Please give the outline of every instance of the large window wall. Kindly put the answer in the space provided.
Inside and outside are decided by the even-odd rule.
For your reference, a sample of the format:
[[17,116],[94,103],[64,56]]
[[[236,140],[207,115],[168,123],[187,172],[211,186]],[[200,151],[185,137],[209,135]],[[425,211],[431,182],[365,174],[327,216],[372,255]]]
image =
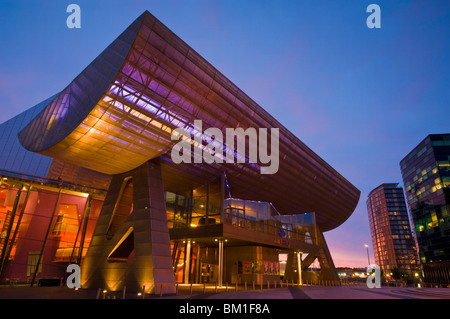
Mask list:
[[39,284],[39,279],[62,277],[67,277],[66,268],[68,263],[81,263],[86,253],[103,202],[101,198],[93,198],[89,194],[64,188],[52,187],[35,183],[4,177],[1,184],[0,191],[0,263],[1,267],[0,282],[15,282]]

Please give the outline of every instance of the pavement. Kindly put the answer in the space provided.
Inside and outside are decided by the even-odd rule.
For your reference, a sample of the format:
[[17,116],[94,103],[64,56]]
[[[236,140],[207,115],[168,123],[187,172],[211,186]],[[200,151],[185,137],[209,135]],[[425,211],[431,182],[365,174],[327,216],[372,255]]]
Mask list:
[[[206,300],[204,299],[265,300],[283,299],[287,300],[296,299],[413,299],[450,299],[450,288],[430,288],[396,287],[369,288],[363,285],[359,286],[300,286],[292,285],[288,287],[268,288],[259,287],[254,289],[250,286],[246,291],[244,287],[231,287],[216,288],[211,286],[204,289],[203,285],[196,285],[191,288],[190,285],[180,285],[177,294],[169,295],[144,295],[144,296],[129,292],[125,294],[125,299],[191,299]],[[123,299],[123,292],[104,292],[92,289],[82,289],[76,290],[65,287],[18,287],[0,286],[0,300],[13,299]]]

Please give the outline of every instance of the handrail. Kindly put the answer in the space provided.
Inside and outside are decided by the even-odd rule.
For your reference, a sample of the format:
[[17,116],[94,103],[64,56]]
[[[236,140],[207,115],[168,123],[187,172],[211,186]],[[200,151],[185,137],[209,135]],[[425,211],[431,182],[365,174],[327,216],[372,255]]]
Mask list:
[[[223,221],[224,224],[230,224],[236,227],[243,228],[250,230],[261,232],[277,236],[283,238],[297,240],[307,243],[308,242],[313,243],[314,241],[312,236],[305,233],[300,232],[294,229],[289,229],[283,228],[284,223],[274,220],[268,220],[260,221],[251,219],[241,216],[230,213],[225,211]],[[228,207],[224,210],[230,210],[234,208]],[[285,233],[281,233],[282,230]]]

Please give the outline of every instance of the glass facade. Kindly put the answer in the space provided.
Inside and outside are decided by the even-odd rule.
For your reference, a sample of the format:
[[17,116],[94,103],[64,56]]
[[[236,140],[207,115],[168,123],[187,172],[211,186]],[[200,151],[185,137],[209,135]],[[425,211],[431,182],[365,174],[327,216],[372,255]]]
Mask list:
[[[438,135],[429,135],[400,162],[401,170],[406,191],[407,199],[411,214],[418,243],[420,260],[424,265],[424,275],[426,281],[428,274],[426,264],[433,262],[450,262],[450,223],[449,219],[450,201],[450,134],[440,134]],[[450,270],[447,265],[445,276],[437,276],[433,274],[433,279],[427,278],[432,282],[449,282]]]
[[[220,193],[220,187],[217,180],[192,190],[191,194],[183,195],[165,191],[165,198],[169,229],[183,231],[181,238],[171,238],[171,246],[175,277],[175,281],[181,283],[213,283],[218,281],[219,271],[219,239],[226,243],[225,256],[225,278],[233,282],[237,281],[260,282],[269,278],[280,280],[280,263],[278,256],[281,248],[271,247],[262,248],[260,241],[269,238],[269,242],[289,250],[288,240],[314,245],[316,241],[316,229],[314,213],[291,215],[280,215],[274,206],[268,202],[238,199],[229,197],[223,200],[223,210],[221,214]],[[229,246],[228,239],[223,238],[224,231],[214,227],[220,224],[231,226],[238,231],[249,231],[253,234],[261,234],[260,238],[255,235],[250,243],[241,236],[240,243]],[[207,239],[199,235],[195,231],[203,229],[208,235]]]
[[416,248],[410,227],[403,189],[396,184],[383,184],[372,191],[369,195],[367,202],[367,207],[376,264],[388,274],[395,268],[411,272],[418,269],[418,264]]
[[103,201],[101,197],[92,197],[89,192],[75,189],[67,185],[59,187],[42,182],[38,183],[2,175],[1,179],[0,194],[0,264],[1,269],[0,280],[4,282],[25,282],[38,284],[39,280],[45,278],[66,277],[66,268],[68,263],[81,263],[86,253]]

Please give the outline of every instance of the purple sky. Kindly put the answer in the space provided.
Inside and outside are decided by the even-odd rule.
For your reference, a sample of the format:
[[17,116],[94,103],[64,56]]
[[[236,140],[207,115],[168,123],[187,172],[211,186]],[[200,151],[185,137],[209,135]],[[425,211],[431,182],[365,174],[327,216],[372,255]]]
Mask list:
[[[367,193],[384,182],[402,182],[399,161],[430,133],[450,133],[450,1],[388,1],[256,0],[216,0],[112,1],[96,0],[46,1],[0,0],[0,122],[7,120],[63,89],[74,78],[142,12],[148,10],[185,41],[339,172],[362,191],[360,201],[352,216],[338,229],[324,233],[336,266],[367,266],[366,242],[372,247],[366,208]],[[71,2],[81,6],[81,29],[69,29],[66,25],[66,8]],[[381,6],[381,29],[369,29],[366,25],[366,8],[371,2]],[[370,260],[375,262],[371,251]]]

